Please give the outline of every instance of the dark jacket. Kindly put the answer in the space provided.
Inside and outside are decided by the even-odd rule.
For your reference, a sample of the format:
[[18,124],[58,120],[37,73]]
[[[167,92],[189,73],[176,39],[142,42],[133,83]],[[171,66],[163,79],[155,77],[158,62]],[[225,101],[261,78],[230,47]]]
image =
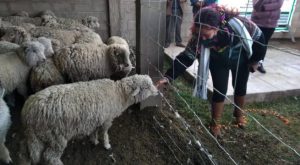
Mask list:
[[251,18],[252,21],[256,23],[259,27],[271,28],[275,28],[277,25],[278,19],[280,18],[280,14],[281,10],[280,9],[283,4],[283,1],[285,0],[253,0],[253,10]]

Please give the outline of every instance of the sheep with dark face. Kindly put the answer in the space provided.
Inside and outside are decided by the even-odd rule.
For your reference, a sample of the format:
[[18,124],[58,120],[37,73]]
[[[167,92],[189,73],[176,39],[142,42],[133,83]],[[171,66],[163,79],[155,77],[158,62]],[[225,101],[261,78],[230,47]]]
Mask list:
[[1,40],[4,41],[6,41],[18,44],[20,45],[21,44],[24,42],[30,41],[31,40],[31,36],[30,35],[23,27],[17,26],[9,26],[7,27],[1,27],[0,29],[0,33],[4,35],[1,36]]
[[5,91],[4,89],[0,88],[0,160],[1,160],[8,164],[8,163],[12,162],[9,152],[5,145],[6,137],[8,130],[11,124],[10,114],[9,109],[7,105],[3,99]]
[[99,28],[100,26],[98,18],[94,16],[89,16],[82,19],[82,24],[88,27],[88,28],[95,29]]
[[39,63],[45,61],[46,58],[44,52],[44,46],[40,43],[36,41],[30,41],[22,44],[19,49],[15,52],[9,52],[4,54],[0,54],[0,81],[1,87],[7,90],[7,93],[10,93],[17,89],[19,93],[25,97],[27,96],[27,85],[26,87],[29,72],[31,68],[31,67],[35,66]]
[[64,78],[54,64],[52,58],[49,58],[45,61],[47,62],[42,63],[37,66],[32,68],[29,78],[31,90],[34,94],[35,93],[50,86],[55,85],[61,84],[65,84],[66,82]]
[[110,78],[113,74],[118,73],[126,73],[121,76],[125,77],[131,71],[132,67],[131,63],[129,59],[129,51],[127,47],[123,45],[117,44],[113,44],[108,46],[104,44],[100,45],[90,44],[75,44],[68,47],[62,48],[59,52],[54,55],[54,62],[60,72],[67,78],[66,80],[70,82],[85,81],[97,79],[102,78]]
[[31,163],[36,164],[45,159],[43,163],[51,165],[62,165],[60,158],[64,150],[67,146],[68,140],[81,138],[85,136],[93,136],[95,144],[99,143],[96,134],[98,130],[102,125],[104,132],[104,146],[107,150],[111,148],[109,141],[108,131],[111,126],[114,119],[119,116],[131,105],[142,101],[151,96],[157,95],[158,91],[154,85],[150,77],[145,75],[134,75],[118,81],[113,81],[108,79],[94,80],[92,81],[52,86],[30,96],[25,102],[21,115],[23,124],[25,128],[25,135]]
[[[126,77],[130,73],[133,68],[132,63],[130,59],[130,55],[131,55],[129,46],[126,40],[121,37],[117,36],[113,36],[108,39],[107,43],[110,47],[109,51],[108,49],[108,54],[114,54],[114,56],[110,56],[114,72],[112,76],[111,74],[111,78],[115,80],[121,79],[122,77]],[[125,65],[128,64],[128,66]],[[122,48],[124,49],[119,49]]]

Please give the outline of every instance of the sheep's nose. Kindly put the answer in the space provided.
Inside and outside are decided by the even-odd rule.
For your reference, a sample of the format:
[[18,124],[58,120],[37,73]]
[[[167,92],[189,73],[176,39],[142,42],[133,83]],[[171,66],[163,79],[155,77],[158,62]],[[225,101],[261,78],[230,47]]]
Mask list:
[[125,63],[124,66],[125,67],[129,67],[129,64]]

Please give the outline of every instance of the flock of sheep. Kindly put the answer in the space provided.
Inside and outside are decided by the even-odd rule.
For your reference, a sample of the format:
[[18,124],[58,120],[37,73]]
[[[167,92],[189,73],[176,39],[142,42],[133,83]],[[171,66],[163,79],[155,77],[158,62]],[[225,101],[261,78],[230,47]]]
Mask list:
[[24,128],[25,139],[21,144],[21,157],[29,164],[37,164],[41,162],[45,164],[58,165],[63,164],[60,158],[69,140],[88,135],[94,144],[98,145],[98,131],[102,127],[104,131],[104,148],[111,149],[108,132],[113,120],[131,105],[144,100],[151,96],[155,96],[159,93],[148,75],[138,75],[128,76],[133,67],[129,57],[130,53],[128,44],[122,37],[112,36],[105,44],[101,38],[93,29],[100,27],[97,18],[89,16],[81,21],[71,19],[56,17],[52,11],[45,11],[36,17],[29,17],[28,13],[22,11],[16,15],[0,18],[0,137],[0,160],[8,163],[12,161],[8,150],[4,145],[7,132],[11,124],[9,109],[3,98],[13,97],[12,92],[17,91],[26,100],[21,112],[22,124]]

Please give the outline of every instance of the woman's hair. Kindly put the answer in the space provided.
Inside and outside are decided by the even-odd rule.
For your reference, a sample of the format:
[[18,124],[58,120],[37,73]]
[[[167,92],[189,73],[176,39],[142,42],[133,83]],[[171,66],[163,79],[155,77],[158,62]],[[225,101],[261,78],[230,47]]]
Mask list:
[[225,24],[230,18],[238,16],[239,14],[238,10],[235,8],[228,8],[224,6],[220,6],[215,4],[201,9],[200,9],[194,17],[194,26],[199,27],[201,26],[199,25],[204,25],[217,28]]

